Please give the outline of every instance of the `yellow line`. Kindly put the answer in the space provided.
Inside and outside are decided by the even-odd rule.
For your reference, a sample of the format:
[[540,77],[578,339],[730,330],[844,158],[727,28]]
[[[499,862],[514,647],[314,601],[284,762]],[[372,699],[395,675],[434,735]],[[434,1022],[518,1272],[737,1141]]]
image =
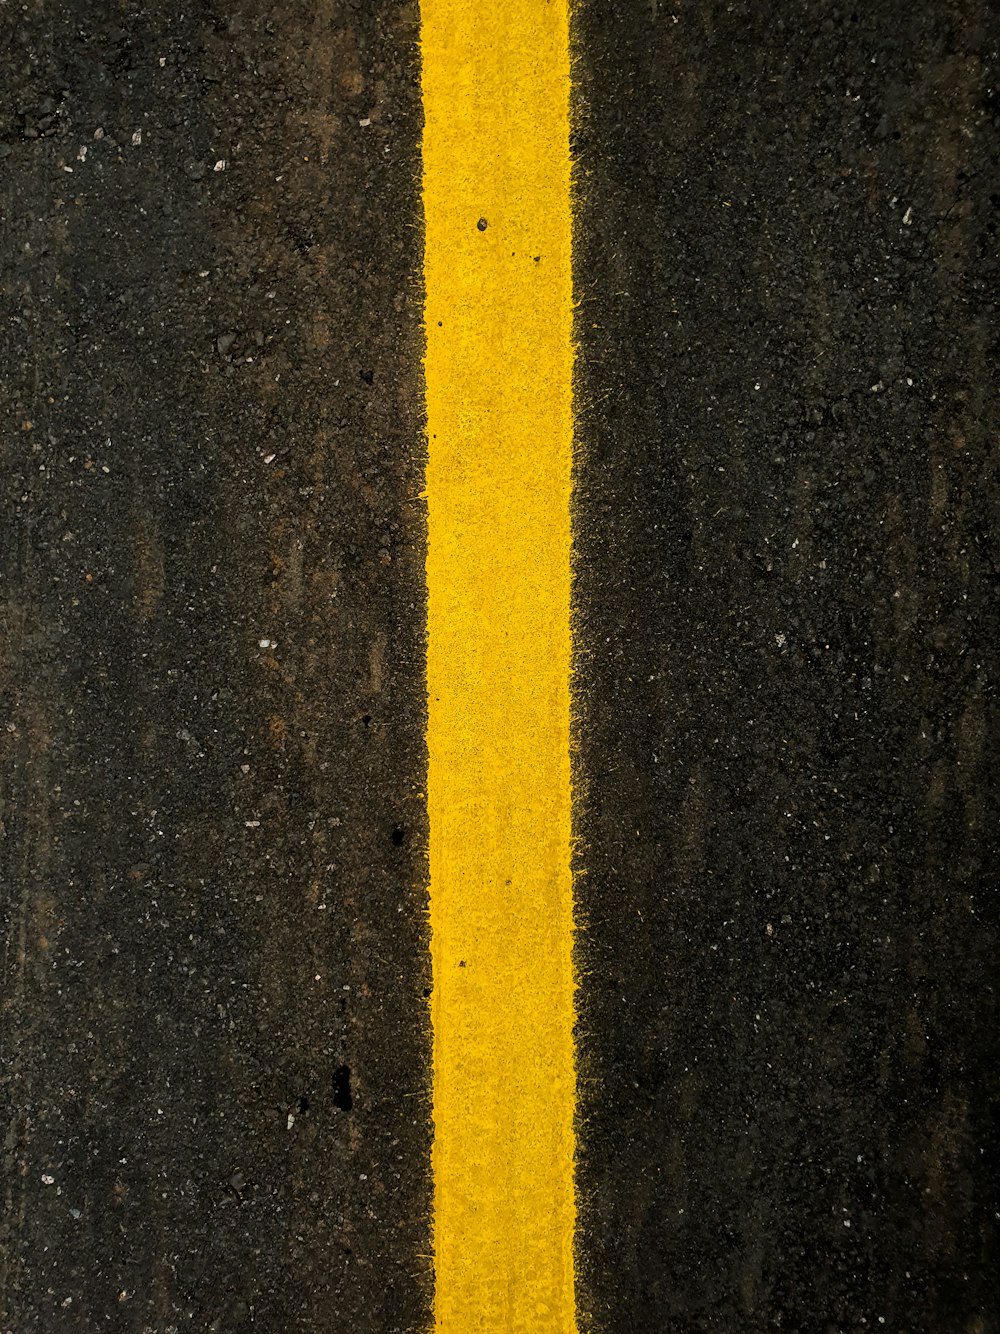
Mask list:
[[570,503],[572,432],[568,0],[422,0],[423,186],[425,224],[428,558],[428,720],[433,1023],[435,1326],[446,1334],[510,1331],[566,1334],[574,1330],[574,1095],[570,751]]

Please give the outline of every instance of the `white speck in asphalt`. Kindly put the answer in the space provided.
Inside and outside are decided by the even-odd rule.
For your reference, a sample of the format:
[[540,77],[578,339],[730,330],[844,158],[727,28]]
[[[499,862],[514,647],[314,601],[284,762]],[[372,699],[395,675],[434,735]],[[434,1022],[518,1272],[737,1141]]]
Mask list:
[[227,165],[224,159],[216,160],[213,170],[217,173],[224,171]]
[[360,127],[365,128],[369,127],[371,124],[371,117],[366,117],[358,121]]
[[142,133],[141,129],[137,129],[131,136],[131,142],[133,146],[140,146],[142,142]]
[[42,1174],[41,1179],[43,1184],[48,1185],[54,1184],[54,1177],[49,1174]]
[[910,225],[913,214],[912,206],[907,208],[907,209],[903,216],[902,221],[903,225]]

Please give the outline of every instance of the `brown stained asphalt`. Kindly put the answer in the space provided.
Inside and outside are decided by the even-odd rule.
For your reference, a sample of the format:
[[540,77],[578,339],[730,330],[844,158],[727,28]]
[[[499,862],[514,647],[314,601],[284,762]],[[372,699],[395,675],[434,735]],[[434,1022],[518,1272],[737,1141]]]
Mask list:
[[0,1030],[7,1134],[0,1329],[16,1334],[86,1331],[414,1329],[429,1299],[426,1230],[428,1132],[424,1040],[424,872],[421,390],[415,7],[203,6],[55,4],[4,15],[3,195],[4,387],[4,1015]]

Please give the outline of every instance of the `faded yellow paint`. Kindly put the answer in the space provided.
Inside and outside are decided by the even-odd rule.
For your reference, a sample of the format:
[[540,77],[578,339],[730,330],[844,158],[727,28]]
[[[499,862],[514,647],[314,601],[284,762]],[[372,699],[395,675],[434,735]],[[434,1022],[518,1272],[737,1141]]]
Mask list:
[[570,748],[570,501],[572,438],[572,337],[568,17],[566,0],[512,0],[485,6],[465,0],[422,0],[427,419],[430,916],[432,939],[435,1326],[446,1334],[482,1331],[574,1332],[574,1097]]

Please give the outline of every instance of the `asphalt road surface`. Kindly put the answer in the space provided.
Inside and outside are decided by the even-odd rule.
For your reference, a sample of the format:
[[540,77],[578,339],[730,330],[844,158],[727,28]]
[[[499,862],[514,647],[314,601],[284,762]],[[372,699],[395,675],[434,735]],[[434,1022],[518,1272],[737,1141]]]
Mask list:
[[[3,302],[0,645],[3,1197],[0,1207],[0,1334],[387,1334],[428,1329],[433,1297],[426,773],[426,549],[420,15],[417,3],[29,2],[0,10],[0,288]],[[576,1280],[580,1327],[596,1334],[996,1334],[1000,1329],[998,672],[1000,648],[997,361],[1000,19],[987,0],[876,0],[871,4],[578,0],[572,11],[577,444],[573,509],[577,1053]]]

